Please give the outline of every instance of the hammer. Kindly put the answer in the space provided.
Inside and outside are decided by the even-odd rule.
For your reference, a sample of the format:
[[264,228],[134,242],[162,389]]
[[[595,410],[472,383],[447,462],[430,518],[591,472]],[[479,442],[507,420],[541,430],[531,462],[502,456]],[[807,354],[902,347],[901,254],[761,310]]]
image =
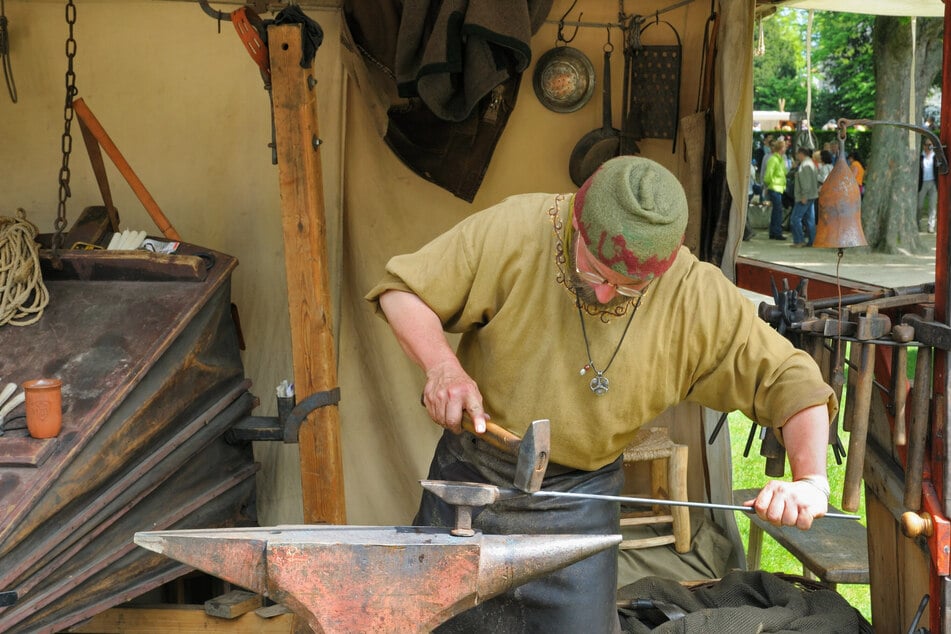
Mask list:
[[466,417],[463,421],[463,428],[496,448],[517,458],[513,485],[519,490],[530,493],[539,491],[548,466],[550,449],[550,421],[546,419],[535,420],[530,425],[522,438],[487,420],[485,433],[477,433],[471,420]]

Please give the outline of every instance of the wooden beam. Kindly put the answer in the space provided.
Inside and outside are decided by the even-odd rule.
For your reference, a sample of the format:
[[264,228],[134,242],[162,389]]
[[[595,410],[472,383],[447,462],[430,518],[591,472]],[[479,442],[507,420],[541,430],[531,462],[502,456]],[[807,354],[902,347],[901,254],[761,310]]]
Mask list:
[[[303,42],[301,25],[268,26],[268,43],[272,81],[273,112],[278,163],[295,388],[298,402],[315,393],[337,388],[335,345],[332,328],[332,304],[327,267],[326,228],[317,118],[316,83],[312,68],[301,68]],[[304,518],[307,523],[345,524],[346,520],[338,407],[331,405],[315,409],[300,428],[299,440]]]
[[76,634],[166,634],[170,632],[193,632],[231,634],[293,634],[295,626],[295,617],[291,612],[267,618],[250,612],[233,619],[223,619],[206,614],[201,605],[179,605],[171,606],[116,607],[104,611],[84,622],[65,631]]
[[229,619],[234,619],[249,612],[257,610],[263,606],[263,599],[261,595],[243,590],[233,590],[225,594],[206,601],[204,605],[205,612],[211,616]]

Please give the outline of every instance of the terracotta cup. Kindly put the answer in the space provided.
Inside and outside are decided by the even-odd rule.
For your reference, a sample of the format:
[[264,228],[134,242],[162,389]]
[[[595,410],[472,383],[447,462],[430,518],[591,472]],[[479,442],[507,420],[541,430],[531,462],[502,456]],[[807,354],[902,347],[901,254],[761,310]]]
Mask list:
[[51,438],[57,436],[61,430],[62,418],[61,381],[57,379],[37,379],[24,382],[23,387],[25,395],[26,422],[29,433],[33,438]]

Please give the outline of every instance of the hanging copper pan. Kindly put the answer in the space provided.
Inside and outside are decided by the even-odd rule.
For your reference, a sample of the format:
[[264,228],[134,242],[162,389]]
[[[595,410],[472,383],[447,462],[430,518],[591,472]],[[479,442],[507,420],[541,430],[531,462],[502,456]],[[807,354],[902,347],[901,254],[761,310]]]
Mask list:
[[592,97],[595,86],[595,71],[593,65],[586,55],[577,49],[569,46],[557,46],[541,56],[536,65],[533,77],[533,85],[537,98],[547,108],[558,113],[567,113],[575,111],[584,106]]

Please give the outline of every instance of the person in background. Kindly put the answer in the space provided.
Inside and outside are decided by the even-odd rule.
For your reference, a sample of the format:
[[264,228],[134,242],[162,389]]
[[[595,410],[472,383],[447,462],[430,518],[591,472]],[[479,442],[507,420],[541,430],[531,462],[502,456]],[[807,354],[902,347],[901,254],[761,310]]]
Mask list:
[[826,179],[831,172],[833,167],[833,155],[829,150],[825,149],[818,152],[818,158],[814,157],[814,161],[817,166],[817,179],[820,186],[824,183]]
[[783,154],[787,170],[787,174],[793,168],[796,162],[796,159],[792,150],[792,141],[791,137],[779,137],[782,138],[785,144]]
[[823,144],[823,150],[828,151],[831,157],[830,165],[834,165],[838,157],[838,142],[827,142]]
[[[817,169],[817,182],[820,190],[831,172],[833,168],[833,159],[832,155],[826,148],[820,151],[818,150],[813,153],[813,160]],[[814,213],[817,223],[820,213],[820,204],[817,197],[814,206]]]
[[815,219],[815,202],[818,197],[818,183],[816,167],[811,157],[812,152],[811,148],[799,147],[796,152],[799,163],[794,176],[794,195],[795,201],[790,220],[790,226],[793,239],[792,246],[798,248],[812,246],[815,235],[816,226]]
[[759,186],[761,199],[765,199],[767,195],[766,189],[763,185],[763,178],[767,161],[772,151],[772,146],[775,139],[771,133],[764,136],[763,145],[763,152],[757,164],[757,183]]
[[860,156],[857,151],[854,150],[848,154],[848,161],[852,172],[859,187],[860,195],[864,197],[864,181],[865,169]]
[[[837,400],[813,359],[758,317],[755,307],[717,267],[699,260],[682,244],[689,214],[686,195],[676,176],[659,164],[643,157],[623,156],[606,161],[574,194],[528,193],[514,196],[470,216],[417,251],[392,257],[382,280],[367,295],[389,323],[403,351],[423,372],[422,399],[431,420],[443,429],[429,470],[429,479],[478,482],[512,487],[515,459],[480,439],[488,420],[520,436],[541,411],[552,413],[550,459],[541,489],[616,496],[623,483],[623,452],[640,428],[677,403],[689,401],[720,411],[741,410],[778,434],[786,448],[793,481],[770,480],[750,503],[759,517],[774,524],[807,529],[828,510],[827,451],[830,415],[837,411]],[[621,631],[616,604],[618,552],[612,548],[483,602],[440,626],[436,633],[505,632],[612,633]],[[520,495],[473,512],[472,527],[486,534],[617,534],[618,502],[579,498],[557,499]],[[425,490],[413,525],[452,527],[455,510]],[[462,430],[462,417],[469,416],[477,433]],[[461,334],[454,348],[444,332]]]
[[918,193],[917,203],[919,231],[926,231],[931,234],[935,233],[937,216],[937,193],[934,149],[931,140],[925,138],[919,164]]
[[771,149],[772,151],[767,161],[763,176],[763,186],[772,206],[769,230],[769,238],[775,240],[785,240],[786,236],[782,232],[784,211],[783,202],[783,196],[787,183],[786,179],[787,169],[785,158],[785,151],[786,147],[785,140],[780,137],[772,142]]
[[[750,165],[750,175],[748,187],[748,196],[747,209],[744,232],[742,239],[744,241],[748,241],[756,235],[754,230],[752,229],[749,208],[753,198],[755,189],[754,184],[757,177],[756,163],[754,158]],[[763,191],[760,187],[759,191]]]

